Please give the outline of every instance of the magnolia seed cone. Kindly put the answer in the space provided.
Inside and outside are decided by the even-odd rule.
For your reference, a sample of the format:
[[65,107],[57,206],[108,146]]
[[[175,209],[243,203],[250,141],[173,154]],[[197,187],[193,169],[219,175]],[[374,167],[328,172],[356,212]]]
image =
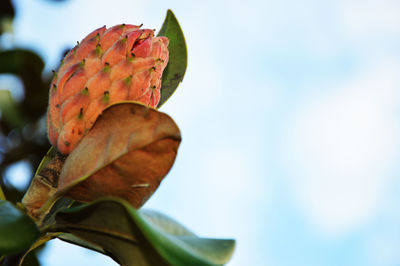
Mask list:
[[63,154],[70,154],[76,146],[92,127],[95,121],[105,108],[116,103],[128,100],[140,102],[151,107],[156,107],[160,99],[161,78],[168,61],[169,52],[167,47],[169,42],[166,37],[154,37],[154,30],[142,29],[138,26],[123,24],[106,29],[105,26],[94,31],[86,37],[66,55],[58,71],[54,75],[50,90],[47,123],[50,142]]

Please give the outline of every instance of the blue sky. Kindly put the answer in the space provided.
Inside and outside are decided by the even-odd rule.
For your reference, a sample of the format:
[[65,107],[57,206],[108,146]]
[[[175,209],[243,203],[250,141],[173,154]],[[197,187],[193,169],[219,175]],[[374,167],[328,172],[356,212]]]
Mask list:
[[[400,96],[400,3],[394,0],[278,1],[142,1],[83,1],[71,0],[58,4],[40,0],[15,0],[18,12],[14,25],[14,35],[7,37],[8,46],[31,47],[46,59],[48,70],[53,68],[64,49],[72,46],[95,28],[123,23],[142,24],[149,28],[160,28],[167,9],[172,9],[180,22],[185,34],[189,51],[189,62],[186,76],[178,90],[161,109],[174,118],[182,132],[183,140],[175,165],[157,192],[145,206],[169,214],[201,236],[237,239],[237,249],[229,265],[318,266],[342,265],[377,266],[400,266],[400,183],[399,174]],[[116,265],[110,259],[58,241],[54,242],[41,256],[44,265]]]

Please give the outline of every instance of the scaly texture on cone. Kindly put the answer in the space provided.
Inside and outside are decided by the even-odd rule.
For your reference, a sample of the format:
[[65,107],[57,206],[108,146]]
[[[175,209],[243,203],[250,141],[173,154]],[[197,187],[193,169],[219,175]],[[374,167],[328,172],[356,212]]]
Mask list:
[[106,29],[105,26],[94,31],[87,36],[65,56],[59,69],[54,75],[49,94],[49,104],[47,122],[49,141],[63,154],[69,154],[91,128],[98,117],[106,107],[119,102],[129,100],[137,101],[152,107],[156,107],[160,99],[161,78],[164,69],[168,62],[169,53],[167,48],[169,41],[167,37],[154,37],[154,30],[140,29],[140,26],[122,24]]

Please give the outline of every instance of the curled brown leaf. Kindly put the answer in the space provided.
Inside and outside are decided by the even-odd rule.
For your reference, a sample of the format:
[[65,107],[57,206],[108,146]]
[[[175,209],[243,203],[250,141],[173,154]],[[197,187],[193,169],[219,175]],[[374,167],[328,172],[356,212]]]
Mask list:
[[124,102],[112,106],[106,109],[98,119],[93,127],[66,160],[60,175],[58,190],[56,194],[60,196],[64,196],[80,201],[89,201],[106,196],[120,197],[130,202],[134,207],[138,208],[143,205],[158,187],[160,183],[173,165],[181,139],[179,128],[169,116],[156,110],[134,102]]

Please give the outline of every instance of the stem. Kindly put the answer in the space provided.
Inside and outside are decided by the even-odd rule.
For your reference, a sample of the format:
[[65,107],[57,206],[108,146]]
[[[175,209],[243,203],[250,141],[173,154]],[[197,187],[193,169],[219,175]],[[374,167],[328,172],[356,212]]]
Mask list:
[[36,221],[39,227],[40,226],[41,226],[47,214],[48,214],[55,203],[59,198],[57,195],[52,195],[40,208],[40,209],[36,211],[35,216],[36,214]]

